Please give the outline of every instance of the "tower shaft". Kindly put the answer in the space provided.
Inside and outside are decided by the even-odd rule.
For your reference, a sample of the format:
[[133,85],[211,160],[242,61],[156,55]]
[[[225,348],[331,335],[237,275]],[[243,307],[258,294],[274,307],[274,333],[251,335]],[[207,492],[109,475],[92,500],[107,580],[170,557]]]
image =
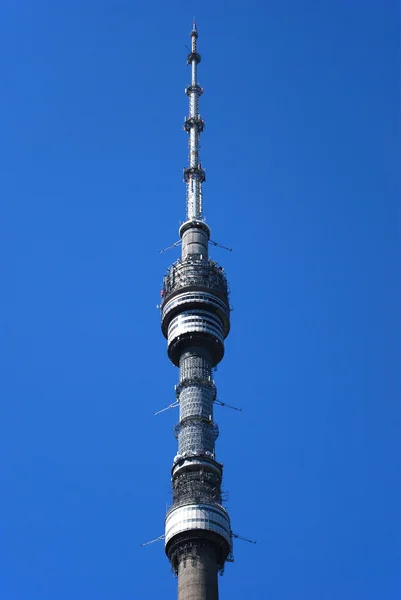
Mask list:
[[179,563],[178,572],[178,600],[218,600],[218,573],[216,557],[214,550],[210,547],[198,548],[195,554]]
[[176,388],[176,396],[179,403],[179,421],[174,429],[179,448],[173,462],[172,473],[173,504],[167,514],[165,522],[165,549],[173,570],[178,575],[178,600],[218,600],[217,575],[231,555],[232,535],[229,516],[222,504],[222,465],[216,460],[215,441],[218,436],[218,427],[213,418],[216,389],[213,379],[213,370],[224,356],[224,341],[230,330],[230,312],[227,281],[223,269],[208,256],[209,229],[202,215],[202,185],[206,178],[200,162],[200,138],[204,125],[199,113],[199,98],[203,91],[197,80],[197,67],[201,59],[197,51],[198,32],[195,23],[191,35],[191,50],[186,63],[191,66],[191,84],[185,89],[189,100],[189,114],[184,123],[189,139],[189,165],[183,170],[186,184],[186,221],[179,227],[182,246],[181,258],[170,267],[164,279],[161,310],[162,330],[167,340],[168,357],[179,369],[179,382]]

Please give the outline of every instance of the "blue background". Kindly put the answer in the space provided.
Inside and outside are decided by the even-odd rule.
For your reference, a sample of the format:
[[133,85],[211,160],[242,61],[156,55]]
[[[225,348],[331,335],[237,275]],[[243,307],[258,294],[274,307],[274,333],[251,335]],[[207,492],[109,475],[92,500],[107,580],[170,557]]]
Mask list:
[[0,249],[2,254],[0,390],[1,394],[0,598],[6,600],[175,599],[176,585],[160,542],[141,549],[140,543],[162,534],[166,504],[170,503],[170,470],[176,446],[172,428],[178,417],[176,409],[153,418],[152,413],[173,401],[178,372],[167,360],[157,307],[163,274],[180,250],[158,251],[176,240],[179,223],[185,216],[182,171],[187,159],[187,140],[180,128],[187,110],[185,62],[193,13],[197,14],[201,57],[199,80],[206,90],[200,105],[207,127],[202,139],[202,155],[208,178],[204,190],[205,214],[215,240],[234,249],[232,254],[212,247],[212,255],[226,267],[232,291],[232,331],[215,378],[221,400],[244,408],[242,413],[215,406],[221,432],[216,455],[224,462],[228,507],[235,533],[258,540],[257,545],[235,542],[235,562],[220,580],[221,598],[285,600],[394,600],[399,597],[399,386],[398,99],[398,5],[388,0],[237,2],[153,2],[97,0],[3,2],[0,11],[0,49],[2,60],[0,183],[2,206]]

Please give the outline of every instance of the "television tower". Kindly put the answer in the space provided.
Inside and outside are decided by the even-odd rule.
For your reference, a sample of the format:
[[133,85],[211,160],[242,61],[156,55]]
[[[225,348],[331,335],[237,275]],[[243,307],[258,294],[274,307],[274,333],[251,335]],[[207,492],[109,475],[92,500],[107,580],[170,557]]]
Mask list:
[[162,332],[167,339],[168,355],[173,364],[180,369],[179,383],[176,387],[176,396],[179,407],[179,422],[174,429],[178,443],[178,451],[173,461],[172,478],[173,503],[165,518],[165,550],[173,570],[178,575],[178,600],[218,600],[218,572],[223,570],[225,562],[231,559],[232,534],[229,516],[222,504],[222,465],[215,458],[215,441],[218,436],[218,427],[213,418],[213,406],[216,399],[216,389],[211,373],[224,356],[224,341],[230,330],[230,311],[227,280],[222,267],[208,257],[210,230],[203,217],[202,202],[202,187],[206,177],[200,161],[200,136],[205,126],[199,112],[199,99],[203,92],[198,82],[197,71],[201,58],[197,50],[198,31],[194,20],[191,36],[191,49],[186,63],[191,67],[191,82],[185,91],[189,99],[189,114],[184,123],[184,128],[189,137],[189,165],[183,170],[186,184],[186,220],[179,229],[182,246],[181,258],[169,268],[163,282],[161,310]]

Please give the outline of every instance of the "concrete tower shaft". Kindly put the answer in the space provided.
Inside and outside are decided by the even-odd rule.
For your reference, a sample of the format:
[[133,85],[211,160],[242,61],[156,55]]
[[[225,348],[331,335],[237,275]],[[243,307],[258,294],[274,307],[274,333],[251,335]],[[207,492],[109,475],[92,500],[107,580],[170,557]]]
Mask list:
[[215,444],[219,431],[214,419],[214,402],[216,398],[216,388],[213,379],[213,369],[224,356],[224,342],[230,330],[230,311],[227,280],[223,268],[208,257],[210,231],[202,216],[202,185],[206,178],[200,163],[200,137],[204,124],[199,113],[199,97],[203,91],[197,80],[197,67],[201,59],[197,51],[198,33],[195,22],[191,34],[191,49],[186,63],[191,66],[191,85],[185,89],[189,99],[189,115],[184,125],[189,137],[189,166],[183,171],[186,184],[187,219],[180,228],[183,255],[168,270],[163,282],[161,311],[162,331],[167,340],[168,357],[180,371],[176,394],[180,409],[179,420],[174,430],[178,443],[178,450],[173,462],[172,473],[173,504],[167,514],[165,522],[165,549],[173,570],[178,575],[178,600],[218,600],[217,574],[231,556],[232,536],[229,516],[222,504],[222,466],[215,458]]
[[218,600],[218,573],[216,553],[212,547],[197,547],[195,552],[180,562],[178,569],[178,599],[183,600]]

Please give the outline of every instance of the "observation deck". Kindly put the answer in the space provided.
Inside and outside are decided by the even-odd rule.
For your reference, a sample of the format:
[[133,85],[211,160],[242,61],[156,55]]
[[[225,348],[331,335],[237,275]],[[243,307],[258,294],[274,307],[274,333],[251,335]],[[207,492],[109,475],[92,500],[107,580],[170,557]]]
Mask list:
[[223,268],[216,262],[210,259],[196,258],[192,256],[184,260],[178,259],[168,270],[164,278],[162,293],[163,300],[162,305],[162,311],[168,299],[177,292],[183,288],[187,288],[188,290],[197,289],[212,290],[215,295],[228,303],[229,290],[226,276]]
[[169,269],[164,279],[162,293],[163,301],[161,306],[162,318],[162,331],[168,342],[168,354],[173,363],[178,366],[180,356],[186,345],[203,346],[209,350],[214,364],[219,363],[224,354],[224,340],[230,331],[230,310],[228,298],[228,286],[226,277],[222,268],[214,261],[191,255],[185,259],[177,260]]

